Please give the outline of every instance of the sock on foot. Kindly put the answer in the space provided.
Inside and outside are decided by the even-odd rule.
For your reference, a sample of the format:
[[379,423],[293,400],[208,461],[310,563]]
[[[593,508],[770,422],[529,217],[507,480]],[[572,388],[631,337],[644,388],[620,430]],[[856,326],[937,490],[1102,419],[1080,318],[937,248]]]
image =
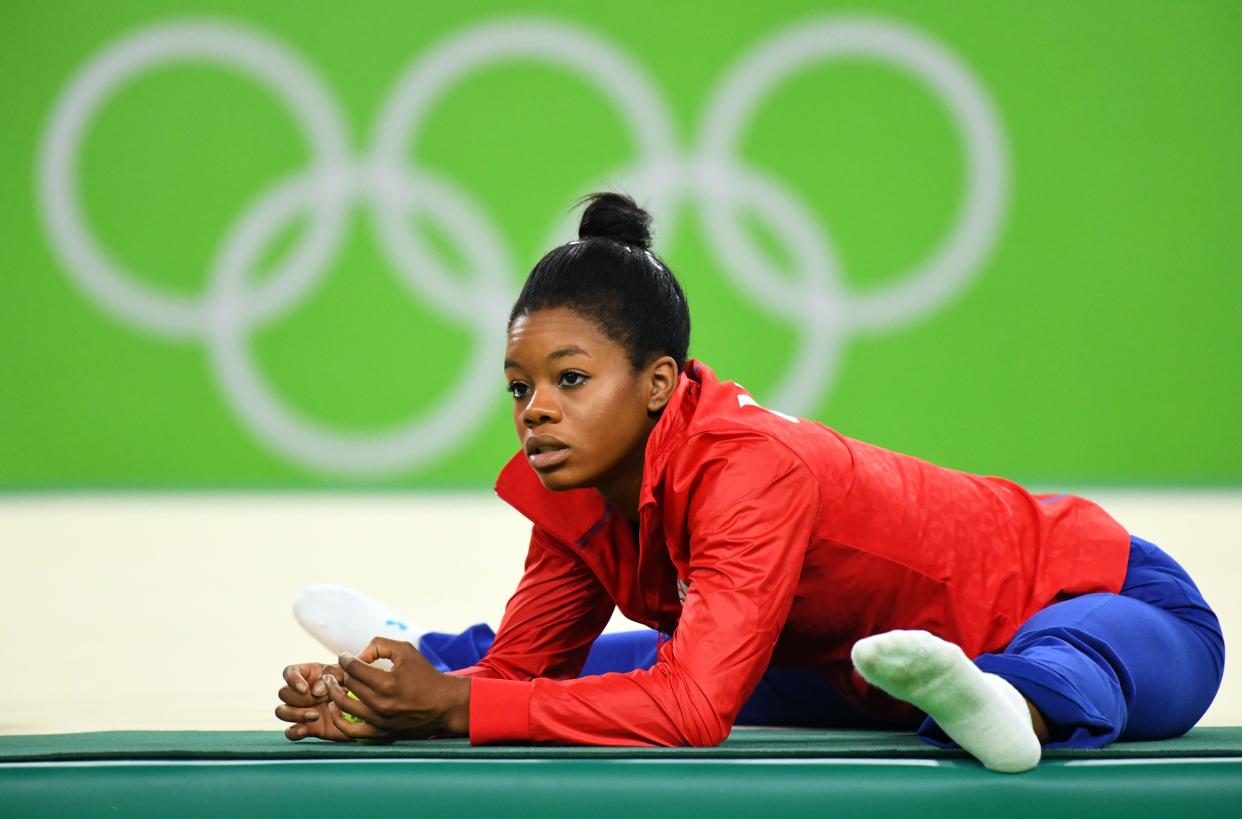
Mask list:
[[420,638],[428,630],[409,623],[393,613],[379,602],[351,588],[327,584],[307,587],[301,591],[293,605],[294,615],[301,626],[317,640],[335,654],[346,653],[357,654],[376,636],[410,642],[417,646]]
[[1033,729],[1030,712],[1023,697],[1010,683],[999,676],[981,671],[965,655],[960,648],[925,631],[895,630],[857,641],[852,651],[853,664],[866,680],[896,698],[914,705],[932,717],[946,734],[991,770],[1015,774],[1035,767],[1040,759],[1041,747]]

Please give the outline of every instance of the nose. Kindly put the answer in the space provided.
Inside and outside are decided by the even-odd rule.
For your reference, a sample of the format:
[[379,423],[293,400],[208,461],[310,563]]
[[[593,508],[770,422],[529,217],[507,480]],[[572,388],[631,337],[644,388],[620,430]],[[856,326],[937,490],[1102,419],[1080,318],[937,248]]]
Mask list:
[[521,414],[521,419],[526,428],[534,428],[543,424],[556,423],[561,420],[561,413],[558,406],[552,400],[547,400],[548,392],[546,391],[533,392],[530,399]]

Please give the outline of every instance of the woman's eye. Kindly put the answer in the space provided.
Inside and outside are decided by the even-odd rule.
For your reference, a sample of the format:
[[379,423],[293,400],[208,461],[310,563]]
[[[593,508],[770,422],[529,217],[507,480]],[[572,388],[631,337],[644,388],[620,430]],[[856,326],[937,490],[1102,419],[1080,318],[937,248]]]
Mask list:
[[512,397],[516,400],[523,398],[527,393],[528,389],[527,385],[521,382],[515,381],[509,383],[506,387],[506,391],[510,393]]
[[572,387],[579,386],[587,381],[587,376],[578,372],[569,371],[561,375],[561,385]]

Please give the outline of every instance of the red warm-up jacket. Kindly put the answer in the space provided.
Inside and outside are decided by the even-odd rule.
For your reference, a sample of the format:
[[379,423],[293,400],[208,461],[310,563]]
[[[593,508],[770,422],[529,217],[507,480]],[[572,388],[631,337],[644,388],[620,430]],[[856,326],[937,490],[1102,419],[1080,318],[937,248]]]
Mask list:
[[[1070,495],[1034,495],[1008,480],[959,472],[845,437],[827,426],[762,409],[737,383],[718,381],[707,366],[691,360],[646,445],[637,541],[631,523],[592,490],[548,491],[520,451],[500,474],[495,491],[534,524],[524,574],[505,612],[492,647],[480,664],[457,673],[471,676],[470,736],[473,743],[544,741],[612,745],[715,745],[726,737],[737,714],[769,665],[819,669],[856,705],[877,715],[902,716],[902,706],[853,675],[849,649],[861,637],[899,628],[925,629],[960,646],[971,657],[1003,649],[1026,618],[1059,599],[1094,592],[1117,592],[1123,583],[1130,539],[1123,527],[1092,502]],[[670,634],[651,669],[576,678],[591,646],[616,606],[630,619]]]

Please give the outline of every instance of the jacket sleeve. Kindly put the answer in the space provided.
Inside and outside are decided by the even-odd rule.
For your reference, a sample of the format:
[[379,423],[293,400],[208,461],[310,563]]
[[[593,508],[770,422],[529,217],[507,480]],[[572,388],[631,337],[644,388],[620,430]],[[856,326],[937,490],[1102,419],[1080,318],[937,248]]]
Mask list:
[[590,568],[548,534],[534,526],[522,578],[516,591],[508,602],[494,642],[483,659],[476,665],[453,672],[454,675],[509,680],[528,680],[538,677],[560,679],[576,677],[585,662],[593,642],[610,619],[615,605]]
[[726,738],[737,714],[762,677],[789,612],[805,554],[820,512],[817,484],[802,461],[779,444],[763,439],[755,441],[689,442],[676,457],[688,465],[680,474],[670,466],[669,476],[689,500],[684,512],[690,534],[689,585],[679,623],[671,640],[661,646],[656,664],[651,669],[566,680],[537,679],[527,682],[476,680],[471,693],[470,734],[472,743],[543,741],[577,744],[695,746],[717,745]]

